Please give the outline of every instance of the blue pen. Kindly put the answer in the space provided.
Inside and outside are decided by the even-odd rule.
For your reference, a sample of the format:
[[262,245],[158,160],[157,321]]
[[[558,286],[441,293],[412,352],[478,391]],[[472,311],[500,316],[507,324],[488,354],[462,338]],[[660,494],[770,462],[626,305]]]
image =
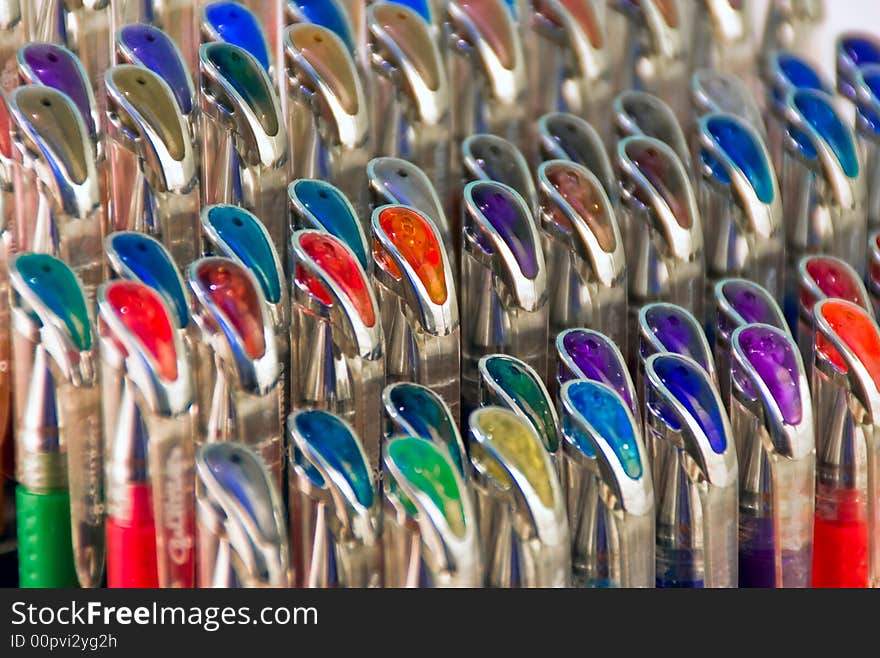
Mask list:
[[[199,27],[199,3],[188,0],[138,0],[130,1],[112,2],[115,26],[123,26],[117,30],[116,37],[117,55],[121,41],[130,43],[132,35],[136,41],[136,49],[152,50],[154,46],[158,49],[165,49],[169,47],[177,51],[176,56],[186,71],[186,75],[198,72],[198,52],[200,40]],[[141,34],[152,38],[141,39]],[[149,68],[153,67],[149,64],[145,64]]]
[[645,367],[645,394],[644,401],[646,433],[651,435],[655,453],[655,486],[657,511],[656,542],[656,586],[665,588],[736,587],[738,582],[737,538],[738,528],[737,455],[727,413],[714,384],[705,370],[692,359],[677,354],[661,353],[648,357]]
[[864,156],[864,166],[868,192],[867,203],[868,225],[869,231],[880,227],[880,64],[873,64],[862,68],[859,72],[856,93],[856,107],[855,128]]
[[251,54],[269,75],[273,75],[273,65],[269,43],[260,20],[250,9],[237,2],[210,2],[203,7],[200,22],[202,43],[221,41],[237,46]]

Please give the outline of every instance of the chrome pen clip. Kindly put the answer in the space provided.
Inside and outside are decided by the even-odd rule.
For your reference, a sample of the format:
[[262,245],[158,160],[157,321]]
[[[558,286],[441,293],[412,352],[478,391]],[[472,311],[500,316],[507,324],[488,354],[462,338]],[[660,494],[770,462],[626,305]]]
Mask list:
[[852,266],[840,259],[825,255],[804,256],[798,264],[796,300],[797,300],[797,320],[791,324],[797,327],[796,337],[804,361],[810,360],[815,338],[815,322],[814,307],[820,301],[827,298],[843,299],[855,304],[870,312],[872,307],[869,296],[863,282]]
[[813,587],[878,587],[880,583],[880,542],[878,538],[877,515],[880,508],[880,445],[878,428],[880,411],[880,329],[867,311],[845,300],[829,299],[819,302],[814,308],[816,319],[816,339],[813,354],[812,382],[817,460],[816,503],[813,556]]
[[428,217],[407,206],[387,205],[374,209],[372,220],[373,283],[381,312],[386,346],[386,376],[388,381],[411,381],[428,386],[444,398],[458,423],[460,419],[460,321],[457,292],[450,262],[439,231]]
[[500,354],[483,356],[478,363],[480,407],[499,406],[510,410],[530,424],[540,439],[560,477],[562,469],[560,447],[560,423],[551,397],[543,381],[529,365],[513,357]]
[[473,181],[464,190],[462,275],[460,307],[470,310],[462,316],[462,417],[467,418],[471,408],[478,403],[478,360],[486,354],[505,353],[525,361],[545,380],[547,376],[548,301],[547,270],[538,230],[526,201],[510,187],[494,181]]
[[202,331],[198,358],[204,377],[200,377],[200,400],[210,400],[210,404],[199,410],[203,424],[207,426],[207,436],[199,438],[204,442],[235,440],[246,443],[264,459],[270,472],[280,486],[283,474],[283,372],[271,311],[255,274],[240,262],[222,257],[204,257],[189,265],[186,277],[194,299],[194,320]]
[[722,373],[718,382],[724,404],[730,404],[730,378],[726,373],[730,373],[731,363],[731,336],[738,327],[753,323],[766,324],[791,334],[782,310],[777,301],[766,289],[751,280],[739,278],[730,278],[719,281],[714,288],[714,309],[715,313],[713,350],[718,373]]
[[483,583],[483,568],[477,524],[477,510],[465,481],[442,447],[423,438],[401,436],[388,439],[383,449],[383,465],[385,472],[383,523],[383,542],[385,585],[389,587],[481,587]]
[[580,165],[562,160],[551,160],[540,165],[537,174],[540,197],[540,222],[547,237],[545,249],[550,281],[549,342],[550,372],[555,372],[555,343],[558,333],[571,326],[590,327],[606,334],[625,349],[627,344],[627,296],[625,248],[611,203],[596,175]]
[[613,83],[609,48],[596,3],[589,1],[567,0],[540,0],[532,3],[531,26],[537,37],[534,41],[536,48],[531,55],[532,69],[531,93],[536,105],[534,117],[559,109],[581,117],[597,125],[606,125],[604,112],[613,94]]
[[736,442],[740,469],[739,514],[739,584],[746,587],[810,587],[811,583],[816,456],[812,406],[807,376],[796,345],[788,332],[768,325],[752,324],[738,327],[732,335],[732,390],[730,419]]
[[98,302],[102,389],[101,398],[105,427],[110,428],[105,440],[108,583],[109,587],[193,587],[194,577],[194,393],[188,356],[171,313],[159,294],[150,288],[134,281],[117,280],[103,284],[98,291]]
[[802,256],[812,253],[823,253],[847,260],[860,274],[865,270],[866,218],[866,179],[853,132],[836,110],[831,97],[823,92],[810,89],[789,90],[786,102],[786,130],[781,174],[783,203],[786,209],[786,226],[789,279],[792,285],[787,286],[787,294],[792,294],[794,286],[791,279]]
[[103,102],[104,71],[113,63],[113,42],[111,0],[94,0],[50,1],[39,2],[26,2],[28,16],[27,21],[32,30],[31,37],[36,41],[62,43],[75,53],[83,63],[96,98]]
[[485,133],[478,133],[465,138],[461,146],[464,181],[487,180],[502,183],[514,189],[527,202],[532,213],[538,213],[538,199],[531,171],[524,155],[513,143],[499,136]]
[[688,28],[691,21],[683,4],[678,0],[643,0],[637,3],[626,0],[616,0],[608,5],[609,37],[623,49],[622,60],[618,64],[617,90],[636,89],[656,95],[669,105],[680,122],[684,122],[689,114],[687,87],[689,82],[690,66],[690,36]]
[[735,76],[747,84],[753,87],[757,54],[755,40],[753,34],[753,9],[750,3],[734,2],[727,0],[702,0],[696,4],[691,33],[693,41],[691,48],[691,70],[704,69],[712,69]]
[[105,85],[107,93],[107,143],[110,184],[108,223],[111,230],[134,230],[154,235],[165,245],[178,265],[183,268],[201,255],[201,239],[198,222],[200,201],[199,170],[190,126],[180,111],[173,90],[161,77],[144,67],[126,64],[112,67],[107,71]]
[[712,294],[715,282],[735,275],[750,279],[766,288],[774,297],[781,297],[784,287],[784,239],[783,210],[778,184],[769,153],[759,133],[747,121],[729,114],[713,114],[703,115],[698,122],[700,177],[698,197],[705,238],[706,271],[708,294]]
[[647,434],[651,435],[655,453],[653,457],[657,512],[656,541],[656,574],[658,587],[736,588],[738,584],[738,460],[728,414],[713,381],[698,363],[681,355],[665,353],[653,355],[646,360],[644,409]]
[[703,68],[695,71],[691,78],[691,101],[697,119],[708,113],[721,113],[734,115],[747,123],[766,141],[766,131],[763,117],[753,90],[741,79],[732,74],[719,71],[715,69]]
[[802,56],[810,53],[817,41],[819,31],[825,20],[825,0],[771,0],[767,9],[759,58],[778,49],[789,50]]
[[423,385],[410,382],[396,382],[385,387],[382,394],[384,414],[386,421],[385,440],[397,435],[405,435],[423,438],[444,447],[465,483],[471,479],[471,467],[459,428],[459,419],[454,417],[447,402],[433,390]]
[[[177,51],[173,57],[183,65],[187,81],[179,81],[185,86],[188,82],[192,94],[192,80],[189,73],[197,74],[200,39],[199,30],[198,2],[189,0],[111,0],[116,34],[116,63],[141,63],[132,61],[123,55],[120,61],[120,45],[133,48],[128,53],[137,56],[145,54],[143,65],[161,75],[153,66],[161,64],[161,60],[152,60],[147,52],[159,48]],[[173,87],[172,80],[166,79]]]
[[880,227],[880,65],[864,66],[859,72],[856,90],[856,106],[855,129],[862,151],[867,187],[867,219],[869,231]]
[[[251,54],[271,79],[276,80],[278,74],[275,68],[270,43],[264,30],[264,25],[254,10],[244,3],[232,1],[208,2],[202,6],[200,18],[200,33],[202,43],[222,42],[236,46]],[[263,2],[257,5],[279,5],[279,2]]]
[[687,171],[691,171],[691,154],[682,124],[667,103],[655,95],[640,90],[625,90],[615,97],[612,103],[613,121],[616,134],[620,140],[630,136],[642,136],[655,138],[669,146],[679,158]]
[[300,179],[292,182],[288,187],[288,194],[290,205],[290,225],[292,230],[311,229],[327,232],[343,241],[355,254],[360,264],[367,273],[372,272],[372,260],[370,256],[370,246],[365,233],[363,223],[349,200],[338,188],[328,182],[316,179]]
[[[119,63],[138,65],[147,68],[164,80],[171,89],[180,111],[188,125],[198,152],[198,132],[199,128],[197,94],[193,80],[194,75],[197,81],[199,66],[199,50],[197,40],[188,46],[185,41],[172,39],[169,34],[154,26],[140,23],[124,25],[116,34],[116,58]],[[198,38],[193,26],[193,39]],[[192,11],[192,3],[186,4]]]
[[367,229],[368,197],[364,171],[373,151],[369,105],[354,58],[341,38],[329,29],[308,23],[300,23],[285,30],[285,83],[283,93],[287,94],[286,118],[291,148],[292,178],[313,178],[326,180],[340,189],[350,199]]
[[610,158],[601,138],[593,126],[575,115],[564,113],[549,113],[539,118],[537,127],[540,155],[542,160],[570,160],[586,168],[599,179],[613,207],[617,210],[619,202],[619,190],[616,176]]
[[449,47],[449,86],[453,91],[453,136],[455,149],[469,135],[480,132],[495,134],[506,138],[522,149],[526,146],[527,124],[529,116],[528,89],[528,76],[521,34],[517,26],[513,15],[504,0],[482,0],[478,2],[451,0],[446,7],[447,32]]
[[287,540],[287,520],[278,488],[261,457],[250,448],[235,442],[202,444],[195,458],[198,561],[197,587],[288,587],[289,551]]
[[287,426],[290,446],[289,467],[290,532],[293,564],[293,586],[314,588],[339,587],[354,588],[383,586],[380,515],[381,502],[373,484],[371,468],[361,442],[349,425],[329,412],[316,410],[295,411],[288,417]]
[[18,251],[35,251],[56,255],[71,267],[84,286],[88,300],[94,302],[96,288],[105,278],[105,266],[101,244],[104,225],[95,155],[86,125],[76,105],[66,94],[51,87],[26,85],[13,91],[9,98],[14,166],[13,173],[16,201],[14,242]]
[[655,502],[649,463],[639,428],[628,406],[615,390],[597,381],[574,380],[564,384],[560,392],[559,402],[563,428],[563,452],[566,465],[566,483],[572,538],[573,584],[582,587],[604,587],[649,588],[655,585]]
[[237,46],[218,42],[203,45],[200,50],[201,123],[201,185],[203,206],[226,203],[242,206],[259,218],[266,227],[279,254],[288,252],[288,216],[286,190],[290,168],[288,140],[277,95],[266,72],[252,55]]
[[367,175],[371,196],[371,205],[374,209],[380,205],[393,204],[410,206],[430,218],[440,233],[448,255],[453,264],[456,280],[459,272],[459,246],[461,239],[460,215],[456,214],[447,215],[444,203],[431,180],[423,170],[411,162],[402,158],[381,156],[373,159],[367,164]]
[[[656,301],[672,302],[688,310],[701,320],[704,314],[705,280],[704,249],[702,225],[695,195],[684,166],[671,147],[654,138],[634,136],[625,138],[618,143],[617,158],[621,184],[621,212],[618,219],[626,244],[630,315],[635,315],[643,305]],[[631,331],[631,343],[638,331]],[[635,355],[633,343],[630,357]]]
[[[585,379],[600,382],[612,388],[620,395],[632,414],[637,428],[641,428],[641,411],[639,407],[639,397],[623,355],[618,345],[606,335],[592,329],[582,328],[571,328],[558,333],[556,341],[557,364],[556,382],[559,390],[567,382],[573,379]],[[554,397],[558,398],[558,392]]]
[[789,51],[780,50],[769,53],[763,73],[765,92],[765,122],[767,133],[767,143],[776,170],[781,176],[786,126],[786,101],[790,90],[801,88],[814,89],[831,94],[832,88],[819,71],[807,60]]
[[380,311],[372,285],[353,251],[339,239],[327,233],[311,230],[295,231],[291,241],[291,255],[293,275],[291,296],[292,316],[292,336],[296,337],[291,352],[291,409],[316,408],[332,412],[348,422],[362,442],[375,478],[380,476],[381,412],[381,392],[385,384],[385,346]]
[[571,579],[571,541],[562,488],[550,456],[531,424],[508,409],[489,406],[475,410],[469,417],[470,456],[474,471],[473,481],[479,515],[479,529],[486,562],[486,581],[489,587],[567,587]]
[[101,413],[101,391],[93,323],[86,298],[74,272],[60,260],[46,254],[25,253],[12,258],[9,267],[13,360],[12,367],[17,491],[19,527],[20,586],[28,587],[71,587],[78,583],[84,587],[100,587],[105,558]]
[[17,59],[16,55],[20,47],[26,43],[31,36],[27,20],[25,9],[21,0],[7,0],[0,5],[0,88],[7,92],[17,86]]
[[374,77],[371,91],[373,128],[377,153],[407,159],[426,173],[442,198],[446,198],[451,190],[450,171],[451,101],[445,64],[429,24],[415,10],[395,2],[372,3],[367,9],[368,47]]

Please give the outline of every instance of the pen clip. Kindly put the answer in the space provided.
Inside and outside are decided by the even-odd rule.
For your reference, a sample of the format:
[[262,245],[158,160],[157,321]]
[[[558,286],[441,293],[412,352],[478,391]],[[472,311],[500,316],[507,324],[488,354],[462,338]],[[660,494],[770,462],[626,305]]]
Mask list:
[[547,113],[538,120],[538,133],[543,160],[561,159],[570,160],[581,165],[598,177],[612,205],[617,206],[619,194],[616,176],[601,137],[591,125],[580,117],[567,113]]
[[110,267],[119,277],[145,284],[159,293],[171,311],[178,329],[184,329],[190,325],[190,300],[180,273],[169,252],[159,241],[143,233],[132,231],[111,233],[104,241],[104,247]]
[[481,357],[478,363],[481,406],[495,405],[511,410],[523,419],[528,421],[541,439],[545,449],[554,459],[559,448],[559,420],[550,395],[543,382],[534,369],[524,362],[511,356],[500,354],[494,354]]
[[177,45],[165,32],[151,25],[138,23],[125,25],[117,32],[116,43],[117,58],[120,62],[143,66],[157,75],[169,85],[182,115],[188,118],[194,114],[196,94],[190,72]]
[[751,280],[739,278],[727,278],[720,281],[715,285],[714,294],[717,317],[715,337],[729,341],[734,329],[745,324],[757,323],[769,325],[790,333],[782,311],[778,303],[765,288]]
[[300,23],[312,23],[328,29],[340,37],[351,54],[356,56],[356,49],[354,31],[350,17],[340,0],[283,0],[285,20],[286,25]]
[[652,229],[663,239],[669,256],[677,260],[689,262],[702,253],[703,243],[700,217],[694,193],[685,168],[680,159],[670,147],[660,140],[651,137],[631,136],[618,142],[617,153],[620,170],[621,199],[628,204],[648,210]]
[[301,230],[294,232],[292,239],[292,257],[295,271],[293,295],[295,301],[302,304],[318,316],[328,318],[332,324],[341,325],[343,335],[347,336],[358,356],[372,359],[382,354],[384,342],[377,301],[367,276],[352,250],[337,238],[325,233],[312,230]]
[[538,232],[526,201],[514,190],[508,186],[494,181],[471,181],[464,189],[464,250],[493,272],[506,286],[515,304],[526,311],[533,311],[541,307],[547,296],[546,268]]
[[480,2],[453,0],[447,6],[449,41],[455,49],[467,54],[478,68],[479,74],[488,84],[488,90],[493,99],[506,103],[517,103],[526,90],[527,78],[522,44],[512,14],[501,0],[484,0]]
[[423,438],[409,437],[397,437],[387,440],[383,450],[383,464],[388,476],[385,493],[386,499],[395,507],[401,510],[417,527],[421,546],[420,557],[430,574],[429,584],[452,586],[479,586],[480,566],[475,510],[465,482],[445,451],[437,445]]
[[830,298],[842,299],[858,305],[867,310],[871,310],[870,300],[863,282],[851,265],[840,259],[824,255],[804,256],[798,264],[798,274],[799,286],[798,295],[800,311],[810,327],[813,323],[815,305],[823,299]]
[[53,43],[30,43],[21,47],[18,52],[18,66],[19,76],[23,83],[49,86],[63,92],[74,102],[87,128],[91,140],[97,144],[100,140],[100,121],[93,91],[86,71],[78,57],[66,47]]
[[234,45],[248,52],[256,59],[267,74],[271,73],[270,50],[260,21],[252,11],[238,2],[211,2],[203,6],[201,15],[200,28],[203,43],[222,42]]
[[718,382],[710,346],[701,325],[689,311],[677,305],[661,302],[643,305],[639,312],[639,354],[643,361],[656,353],[668,352],[688,357],[700,365],[710,377],[713,382]]
[[372,219],[374,273],[379,281],[402,300],[427,333],[433,335],[449,335],[459,326],[458,304],[452,270],[441,235],[431,220],[413,208],[396,205],[385,205],[374,209]]
[[649,48],[651,53],[667,60],[672,60],[682,55],[685,49],[685,35],[681,23],[679,13],[681,8],[676,0],[642,0],[638,2],[633,2],[629,0],[617,0],[608,7],[623,13],[631,22],[636,23],[640,38],[644,41],[644,45]]
[[735,204],[740,208],[747,223],[744,229],[756,239],[755,249],[759,249],[761,241],[770,240],[781,231],[783,218],[778,185],[769,153],[759,133],[745,120],[730,114],[712,114],[703,115],[698,123],[701,163],[701,174],[713,189],[732,196]]
[[679,121],[668,104],[655,95],[643,91],[627,90],[619,94],[612,103],[613,119],[617,135],[621,139],[631,136],[642,136],[654,138],[669,146],[679,158],[687,170],[691,166],[691,157],[687,141]]
[[355,254],[364,271],[369,273],[372,268],[372,260],[369,256],[370,251],[363,226],[351,202],[337,187],[326,181],[315,179],[299,179],[292,182],[288,187],[291,215],[291,226],[293,230],[312,229],[327,232],[344,242]]
[[459,429],[447,404],[442,397],[428,387],[410,382],[396,382],[385,387],[382,394],[384,412],[388,422],[386,436],[389,437],[400,434],[420,437],[445,448],[464,482],[468,482],[470,478],[471,468]]
[[784,116],[786,99],[790,90],[800,88],[813,89],[831,94],[831,86],[814,66],[805,59],[792,52],[784,50],[777,50],[770,53],[765,71],[765,82],[768,92],[768,104],[773,111]]
[[469,135],[462,143],[461,150],[466,180],[485,180],[501,182],[517,191],[528,204],[533,213],[537,211],[537,195],[531,171],[525,158],[519,149],[509,141],[499,136],[486,133]]
[[283,512],[283,505],[275,483],[260,456],[246,446],[233,442],[206,443],[199,448],[196,458],[196,493],[201,538],[207,545],[212,539],[220,544],[214,557],[214,563],[200,564],[200,570],[208,572],[200,586],[286,587],[288,583],[288,569],[287,520]]
[[532,3],[531,25],[536,32],[563,47],[570,53],[571,78],[595,84],[608,77],[608,60],[605,34],[592,2],[577,0],[538,0]]
[[691,99],[698,117],[710,113],[721,113],[733,115],[745,121],[764,139],[766,134],[763,117],[752,92],[746,84],[735,75],[704,67],[694,72],[691,79]]
[[865,66],[880,64],[880,41],[874,35],[863,32],[848,31],[839,35],[836,41],[836,91],[852,102],[856,101],[860,70]]
[[543,230],[553,238],[561,242],[582,261],[589,264],[591,275],[579,272],[584,279],[596,278],[601,286],[612,286],[618,284],[625,275],[625,260],[624,245],[612,206],[598,178],[590,171],[576,163],[560,160],[551,160],[543,163],[538,168],[537,175],[540,194],[540,219]]

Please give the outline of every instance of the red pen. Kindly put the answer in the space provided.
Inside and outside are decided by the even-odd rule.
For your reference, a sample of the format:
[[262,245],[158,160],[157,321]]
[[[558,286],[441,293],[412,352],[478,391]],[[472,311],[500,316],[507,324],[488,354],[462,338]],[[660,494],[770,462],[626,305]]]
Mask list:
[[867,311],[854,303],[838,299],[825,299],[814,307],[816,334],[813,353],[813,393],[816,427],[817,473],[813,560],[813,587],[880,587],[880,462],[880,328]]
[[103,284],[98,293],[101,372],[106,443],[107,578],[109,587],[192,587],[194,583],[194,514],[193,389],[189,361],[167,305],[157,293],[145,285],[131,281],[119,280]]

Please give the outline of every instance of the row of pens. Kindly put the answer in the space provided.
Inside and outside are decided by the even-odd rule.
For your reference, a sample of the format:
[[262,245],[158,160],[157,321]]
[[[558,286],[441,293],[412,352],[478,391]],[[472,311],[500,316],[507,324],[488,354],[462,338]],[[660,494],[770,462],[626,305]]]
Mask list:
[[[744,6],[707,20],[715,3],[696,3],[687,17],[675,2],[614,3],[601,15],[590,2],[467,0],[438,3],[375,2],[354,12],[327,1],[255,4],[284,10],[281,23],[229,2],[134,18],[166,24],[124,23],[96,40],[90,30],[128,16],[114,2],[57,10],[67,31],[44,28],[17,45],[0,108],[0,192],[4,263],[0,294],[0,408],[12,419],[21,586],[380,586],[863,587],[880,585],[880,334],[873,310],[880,288],[878,161],[880,39],[854,33],[840,37],[834,87],[793,47],[807,42],[812,16],[773,2],[762,49],[751,43]],[[628,46],[622,60],[609,55],[610,44]]]

